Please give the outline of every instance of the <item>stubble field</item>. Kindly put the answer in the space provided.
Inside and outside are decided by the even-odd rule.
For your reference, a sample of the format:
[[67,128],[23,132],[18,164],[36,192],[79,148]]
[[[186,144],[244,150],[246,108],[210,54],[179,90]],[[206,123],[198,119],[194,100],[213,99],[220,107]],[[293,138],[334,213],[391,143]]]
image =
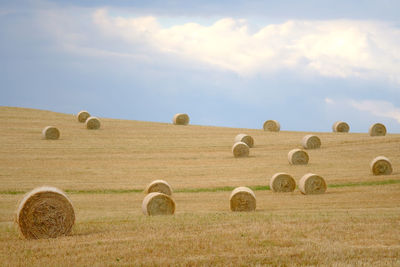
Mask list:
[[[300,141],[307,132],[287,132],[271,133],[260,130],[197,126],[175,126],[171,124],[109,119],[101,119],[102,127],[98,130],[86,130],[83,123],[78,123],[74,115],[29,109],[0,107],[0,265],[72,266],[155,265],[333,265],[395,266],[400,264],[400,134],[389,134],[384,137],[371,137],[366,133],[317,133],[322,142],[322,148],[309,151],[310,163],[304,166],[290,166],[286,155],[290,149],[300,148]],[[44,240],[24,240],[13,223],[17,204],[25,192],[42,185],[55,186],[67,192],[75,207],[76,223],[70,236]],[[173,188],[177,207],[175,215],[147,217],[141,213],[141,203],[144,197],[143,188],[154,179],[165,179]],[[304,174],[311,172],[321,175],[328,183],[327,194],[303,196],[297,189],[293,193],[277,194],[268,189],[269,180],[275,172],[289,172],[298,181]],[[257,199],[257,211],[248,213],[232,213],[229,209],[229,192],[236,186],[248,186],[254,189]],[[255,147],[250,150],[250,157],[237,159],[232,156],[231,148],[235,134],[248,133],[255,139]],[[373,176],[369,169],[369,162],[380,154],[391,159],[394,170],[393,175]],[[60,140],[41,140],[41,130],[48,125],[54,125],[62,131]]]

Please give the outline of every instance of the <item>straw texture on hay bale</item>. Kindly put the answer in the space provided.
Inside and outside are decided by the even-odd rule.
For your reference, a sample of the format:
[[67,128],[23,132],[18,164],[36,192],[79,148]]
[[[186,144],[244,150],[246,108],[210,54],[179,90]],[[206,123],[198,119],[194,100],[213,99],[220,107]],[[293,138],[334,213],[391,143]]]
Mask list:
[[307,135],[303,137],[302,142],[302,146],[306,149],[316,149],[320,147],[321,145],[321,141],[319,137],[315,135]]
[[376,124],[371,125],[369,129],[369,135],[372,136],[385,136],[387,131],[386,132],[386,128],[383,124],[379,123],[374,123]]
[[234,144],[232,148],[232,152],[235,158],[236,157],[245,157],[249,156],[249,147],[246,143],[242,142],[238,142]]
[[90,115],[87,111],[83,110],[79,112],[77,116],[78,120],[78,122],[84,123],[90,116]]
[[100,120],[96,117],[89,117],[86,121],[86,128],[89,129],[99,129],[100,127]]
[[53,126],[46,126],[42,131],[42,136],[44,139],[48,139],[53,140],[59,139],[60,135],[60,133],[59,129]]
[[21,201],[18,207],[16,217],[16,222],[21,233],[26,239],[53,238],[69,234],[75,221],[75,214],[71,202],[64,192],[54,187],[45,187],[47,186],[37,188],[26,194]]
[[250,188],[246,187],[236,187],[232,192],[230,196],[230,207],[231,211],[254,211],[256,208],[256,197],[254,193]]
[[393,170],[392,167],[390,160],[386,157],[382,156],[379,156],[372,160],[372,161],[370,164],[371,172],[372,170],[373,175],[387,175],[391,174]]
[[243,142],[247,144],[249,147],[250,148],[254,146],[254,140],[250,135],[244,134],[239,134],[235,137],[234,141],[235,143],[239,142]]
[[280,123],[278,121],[274,120],[268,120],[264,122],[263,127],[264,131],[266,131],[279,132],[280,130]]
[[278,173],[274,174],[270,181],[270,189],[274,192],[292,192],[295,190],[296,186],[296,182],[294,178],[290,175],[286,173]]
[[189,123],[189,116],[187,114],[181,113],[177,113],[179,114],[175,114],[173,118],[173,124],[178,125],[188,125]]
[[309,173],[307,174],[306,174],[300,179],[299,184],[299,188],[302,194],[322,194],[326,192],[327,188],[327,186],[325,180],[320,176],[315,174]]
[[340,121],[338,121],[334,123],[332,127],[333,132],[338,132],[345,133],[349,132],[350,128],[348,124],[346,122]]
[[289,163],[293,165],[303,165],[308,164],[309,158],[307,152],[301,149],[294,149],[290,151],[289,150],[288,157]]
[[171,196],[172,194],[172,189],[171,187],[166,181],[162,180],[156,180],[147,185],[145,192],[147,194],[154,192],[157,192],[165,194]]
[[142,210],[145,215],[170,215],[174,214],[175,210],[175,203],[173,199],[169,196],[165,194],[157,192],[153,192],[146,195],[142,203]]

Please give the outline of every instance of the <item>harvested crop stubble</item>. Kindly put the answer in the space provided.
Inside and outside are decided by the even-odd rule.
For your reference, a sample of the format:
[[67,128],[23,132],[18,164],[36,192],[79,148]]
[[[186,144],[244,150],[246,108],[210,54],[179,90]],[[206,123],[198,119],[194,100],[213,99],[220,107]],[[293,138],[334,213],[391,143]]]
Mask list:
[[288,157],[289,163],[293,165],[303,165],[308,164],[309,158],[307,152],[301,149],[294,149],[290,151],[289,150]]
[[71,202],[64,192],[56,188],[44,186],[35,189],[25,195],[17,208],[16,221],[20,231],[24,237],[28,239],[51,238],[67,235],[69,234],[75,221],[75,214]]
[[145,192],[147,194],[154,192],[157,192],[165,194],[171,196],[172,194],[172,189],[171,187],[166,181],[162,180],[156,180],[152,182],[146,187]]
[[279,132],[280,130],[280,123],[278,121],[274,120],[268,120],[264,122],[263,127],[264,131],[266,131]]
[[346,122],[340,121],[338,121],[334,123],[332,127],[333,132],[338,132],[345,133],[349,132],[350,128],[348,124]]
[[390,160],[387,157],[383,156],[379,156],[372,160],[372,161],[370,164],[371,172],[372,170],[373,175],[387,175],[391,174],[393,170],[392,167]]
[[236,187],[232,192],[230,196],[230,207],[231,211],[254,211],[256,208],[256,197],[254,193],[250,188],[246,187]]
[[77,118],[79,122],[83,123],[87,121],[86,120],[90,117],[90,115],[87,111],[83,110],[81,111],[77,114]]
[[42,137],[45,139],[49,139],[54,140],[59,139],[60,135],[60,133],[59,129],[53,126],[48,126],[44,128],[42,132]]
[[270,187],[273,192],[292,192],[294,191],[296,187],[296,183],[294,179],[291,175],[281,172],[283,173],[278,173],[274,174],[270,181]]
[[369,135],[372,136],[385,136],[387,131],[386,132],[386,128],[383,124],[379,123],[374,123],[376,124],[371,125],[369,129]]
[[327,188],[327,186],[325,181],[321,176],[311,173],[307,173],[300,179],[299,184],[299,188],[302,194],[308,195],[309,194],[322,194],[326,192]]
[[249,156],[249,147],[246,143],[242,142],[238,142],[234,144],[232,148],[232,152],[235,158],[236,157],[245,157]]
[[169,196],[165,194],[157,192],[153,192],[146,195],[142,203],[142,210],[145,215],[170,215],[174,214],[175,210],[175,203],[173,199]]
[[93,129],[93,130],[101,128],[100,127],[100,120],[96,117],[89,117],[86,121],[86,128],[89,129]]
[[319,137],[315,135],[307,135],[303,137],[302,142],[302,146],[306,149],[316,149],[320,147],[321,145],[321,141]]
[[175,114],[173,118],[173,124],[178,125],[188,125],[189,123],[189,116],[187,114],[181,113],[177,113],[179,114]]
[[235,143],[240,142],[246,143],[249,147],[250,148],[254,146],[254,140],[250,135],[244,134],[239,134],[235,137],[234,141]]

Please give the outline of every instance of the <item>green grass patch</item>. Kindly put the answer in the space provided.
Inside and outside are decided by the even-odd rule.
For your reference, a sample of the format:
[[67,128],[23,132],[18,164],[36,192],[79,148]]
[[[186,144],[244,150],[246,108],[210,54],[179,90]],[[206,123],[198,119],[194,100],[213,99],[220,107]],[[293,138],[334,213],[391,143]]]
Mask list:
[[[82,190],[76,190],[68,189],[64,192],[71,194],[114,194],[135,193],[139,193],[143,192],[143,189],[104,189]],[[358,187],[359,186],[374,186],[381,185],[400,184],[400,180],[395,180],[392,179],[388,180],[375,181],[357,182],[352,182],[332,184],[328,184],[329,188]],[[201,188],[189,188],[177,189],[173,191],[176,193],[190,193],[213,192],[222,192],[231,191],[236,187],[228,186],[221,187]],[[26,193],[28,191],[16,190],[3,190],[5,191],[0,191],[0,195],[17,195]],[[258,185],[253,186],[249,186],[252,190],[257,191],[265,191],[270,190],[270,186]]]

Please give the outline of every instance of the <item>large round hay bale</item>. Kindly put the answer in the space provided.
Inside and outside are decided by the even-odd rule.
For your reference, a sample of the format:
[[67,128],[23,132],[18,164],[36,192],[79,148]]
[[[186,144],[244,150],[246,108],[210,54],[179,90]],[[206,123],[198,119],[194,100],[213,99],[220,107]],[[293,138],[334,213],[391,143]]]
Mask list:
[[18,207],[16,217],[16,222],[22,235],[27,239],[50,238],[67,235],[69,234],[75,221],[75,214],[71,202],[64,192],[54,187],[39,187],[26,194],[21,201]]
[[170,215],[174,214],[175,210],[175,203],[173,199],[169,196],[165,194],[157,192],[153,192],[146,195],[142,203],[142,210],[145,215]]
[[372,170],[373,175],[387,175],[391,174],[393,170],[392,167],[390,160],[387,157],[383,156],[379,156],[372,160],[372,161],[370,164],[371,172]]
[[79,122],[84,123],[90,116],[89,112],[85,111],[87,110],[83,110],[81,111],[77,114],[78,123]]
[[338,121],[334,123],[332,127],[333,132],[336,132],[345,133],[349,132],[350,128],[348,124],[346,122],[340,121]]
[[268,120],[264,122],[263,127],[264,131],[279,132],[280,130],[280,123],[278,121],[274,120]]
[[157,192],[165,194],[171,196],[172,194],[172,189],[171,187],[166,181],[162,180],[156,180],[147,185],[145,192],[147,194],[154,192]]
[[299,188],[302,194],[321,194],[326,192],[327,188],[326,182],[325,181],[321,176],[311,173],[307,173],[300,179],[299,184]]
[[294,149],[290,151],[289,150],[288,157],[289,163],[293,165],[303,165],[308,164],[309,158],[309,157],[306,151],[301,149]]
[[89,129],[93,130],[101,128],[100,127],[100,120],[96,117],[89,117],[86,121],[86,128]]
[[376,124],[371,125],[369,129],[369,135],[372,136],[385,136],[387,131],[386,132],[386,128],[383,124],[379,123],[374,123]]
[[302,142],[302,146],[306,149],[316,149],[320,147],[321,145],[321,141],[319,137],[315,135],[307,135],[303,137]]
[[250,188],[246,187],[236,187],[232,192],[230,196],[230,207],[231,211],[254,211],[256,208],[256,198],[254,193]]
[[274,174],[270,181],[270,189],[274,192],[292,192],[295,190],[296,186],[296,182],[294,178],[290,175],[286,173],[278,173]]
[[234,141],[235,143],[239,142],[243,142],[247,144],[249,147],[250,148],[254,146],[254,140],[250,135],[244,134],[239,134],[235,137]]
[[173,124],[178,125],[188,125],[189,123],[189,116],[187,114],[181,113],[177,113],[179,114],[175,114],[173,118]]
[[246,143],[242,142],[238,142],[234,144],[232,148],[232,152],[235,158],[236,157],[245,157],[249,156],[249,147]]
[[42,137],[45,139],[54,140],[59,139],[60,135],[60,133],[59,129],[54,126],[46,126],[42,131]]

